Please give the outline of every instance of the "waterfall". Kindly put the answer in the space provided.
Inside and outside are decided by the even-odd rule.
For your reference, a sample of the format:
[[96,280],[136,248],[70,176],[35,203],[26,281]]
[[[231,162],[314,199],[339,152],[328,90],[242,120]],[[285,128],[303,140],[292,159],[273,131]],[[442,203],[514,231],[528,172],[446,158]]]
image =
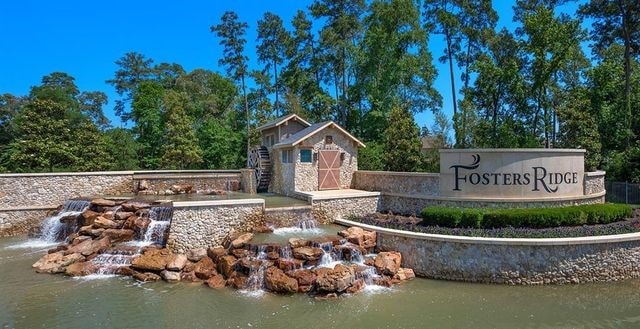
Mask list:
[[286,259],[291,259],[293,256],[291,247],[288,245],[286,245],[281,248],[279,253],[281,258]]
[[68,217],[78,216],[90,206],[90,201],[84,200],[65,200],[63,207],[57,215],[46,218],[43,222],[41,226],[40,240],[52,243],[62,241],[70,234],[77,229],[75,221],[69,222],[61,222],[61,219]]
[[318,226],[318,222],[312,218],[306,218],[300,220],[296,222],[294,226],[277,228],[273,230],[273,233],[279,235],[286,235],[294,233],[302,233],[319,234],[323,232]]
[[247,280],[247,286],[246,291],[252,292],[261,291],[264,285],[264,281],[265,271],[269,262],[264,261],[267,259],[266,245],[259,245],[255,247],[256,255],[257,256],[249,258],[253,261],[259,262],[259,266],[251,266],[249,273],[249,276]]
[[152,244],[165,245],[165,237],[170,224],[171,219],[173,210],[171,207],[150,207],[148,214],[150,220],[151,220],[144,233],[142,242],[146,244]]
[[146,215],[151,220],[142,237],[142,241],[138,240],[125,243],[122,245],[109,249],[92,260],[93,263],[99,267],[97,275],[110,275],[117,274],[121,267],[129,266],[134,258],[140,255],[142,247],[152,244],[157,244],[163,246],[166,242],[165,238],[172,218],[173,210],[171,207],[151,207]]
[[318,267],[324,267],[333,268],[336,264],[341,263],[342,255],[338,254],[338,252],[334,252],[333,247],[333,241],[327,241],[329,242],[317,243],[318,242],[311,244],[315,247],[321,248],[324,252],[317,266]]
[[309,230],[316,229],[318,228],[318,224],[316,220],[312,219],[304,219],[302,220],[301,220],[296,223],[296,227],[297,227],[304,231],[305,230]]

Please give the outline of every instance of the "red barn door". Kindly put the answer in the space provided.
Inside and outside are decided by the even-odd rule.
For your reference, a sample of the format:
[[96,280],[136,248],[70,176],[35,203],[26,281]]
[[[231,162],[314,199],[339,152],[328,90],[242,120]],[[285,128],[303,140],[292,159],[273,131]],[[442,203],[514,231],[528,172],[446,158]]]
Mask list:
[[318,153],[319,178],[318,176],[319,186],[319,190],[325,190],[340,189],[340,151],[336,150],[320,150]]

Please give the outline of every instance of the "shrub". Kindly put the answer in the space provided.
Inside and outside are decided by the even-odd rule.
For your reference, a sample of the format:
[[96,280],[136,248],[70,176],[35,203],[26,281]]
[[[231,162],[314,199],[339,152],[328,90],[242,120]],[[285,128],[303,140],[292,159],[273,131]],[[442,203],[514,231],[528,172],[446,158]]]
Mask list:
[[528,228],[542,228],[601,224],[605,224],[623,220],[632,216],[632,209],[629,205],[617,204],[596,204],[592,205],[585,205],[554,208],[531,208],[497,209],[450,208],[442,207],[428,207],[422,210],[423,225],[431,225],[456,228],[499,228],[503,227]]

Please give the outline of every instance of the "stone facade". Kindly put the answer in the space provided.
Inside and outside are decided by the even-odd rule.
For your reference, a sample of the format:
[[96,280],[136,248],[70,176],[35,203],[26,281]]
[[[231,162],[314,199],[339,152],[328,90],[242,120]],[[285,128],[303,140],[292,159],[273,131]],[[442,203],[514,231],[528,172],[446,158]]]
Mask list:
[[54,207],[71,198],[107,195],[116,195],[129,194],[133,192],[133,172],[90,172],[86,173],[18,174],[0,174],[0,210],[21,207],[40,207],[45,206]]
[[254,194],[257,193],[257,182],[255,174],[256,171],[253,169],[241,169],[241,183],[242,189],[244,193]]
[[351,216],[361,216],[379,211],[381,200],[380,196],[367,196],[365,197],[335,198],[329,199],[318,199],[312,201],[314,216],[319,223],[331,223],[339,219]]
[[0,237],[13,236],[25,234],[33,227],[37,227],[46,216],[50,210],[0,210]]
[[368,230],[377,230],[377,245],[380,250],[398,250],[402,255],[402,266],[413,268],[417,275],[428,278],[475,282],[519,285],[560,284],[615,281],[640,277],[640,233],[625,234],[616,236],[607,236],[559,239],[502,239],[443,236],[392,230],[350,222],[340,221],[344,224],[360,226]]
[[356,189],[369,191],[390,192],[408,194],[424,195],[434,196],[438,195],[439,181],[439,174],[435,173],[391,172],[379,171],[356,171],[353,178],[352,188]]
[[288,227],[295,226],[299,221],[313,218],[312,206],[295,206],[291,207],[267,208],[265,210],[265,223],[272,225],[276,227]]
[[205,248],[221,244],[224,238],[231,230],[240,231],[249,231],[264,222],[264,199],[247,199],[243,200],[206,201],[196,202],[175,202],[171,224],[166,246],[175,252],[184,253],[191,249],[200,248]]
[[600,193],[605,191],[605,171],[597,171],[595,172],[589,172],[585,174],[584,183],[584,195],[588,195]]
[[[330,126],[304,140],[303,142],[291,148],[281,148],[273,149],[271,154],[273,166],[273,173],[270,191],[281,194],[288,195],[293,195],[297,192],[318,191],[318,161],[315,156],[311,163],[301,163],[300,149],[311,149],[313,153],[326,149],[337,150],[344,154],[344,158],[341,160],[340,169],[340,188],[347,189],[351,187],[352,183],[352,178],[357,169],[357,151],[358,147],[353,140],[339,130],[332,126]],[[294,162],[290,163],[282,163],[282,152],[287,149],[292,150]],[[325,136],[333,135],[333,143],[329,144],[325,144]]]

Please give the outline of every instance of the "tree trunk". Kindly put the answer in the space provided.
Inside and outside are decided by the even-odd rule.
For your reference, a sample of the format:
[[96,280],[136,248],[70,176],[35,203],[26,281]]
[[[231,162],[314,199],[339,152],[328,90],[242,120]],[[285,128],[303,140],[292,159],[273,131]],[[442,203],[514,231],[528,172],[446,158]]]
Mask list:
[[244,100],[245,109],[246,121],[247,146],[247,152],[246,154],[247,158],[246,162],[247,168],[249,168],[249,164],[250,142],[250,117],[246,89],[245,78],[243,74],[241,78],[243,96]]
[[273,61],[274,71],[274,79],[275,99],[275,104],[276,116],[279,117],[283,114],[280,111],[279,97],[278,82],[278,78],[277,65],[275,60]]
[[624,48],[625,92],[625,104],[627,115],[627,126],[628,130],[626,136],[626,144],[627,148],[630,146],[631,142],[633,116],[631,109],[631,101],[630,97],[631,91],[631,35],[629,23],[629,12],[625,10],[624,6],[619,0],[618,5],[622,15],[622,25],[624,37]]
[[451,38],[450,34],[448,30],[445,31],[446,41],[447,53],[449,65],[450,76],[452,97],[453,109],[453,118],[456,146],[460,147],[461,141],[460,136],[465,133],[461,131],[460,132],[458,123],[459,119],[458,116],[455,83],[454,79],[453,64],[451,46]]

